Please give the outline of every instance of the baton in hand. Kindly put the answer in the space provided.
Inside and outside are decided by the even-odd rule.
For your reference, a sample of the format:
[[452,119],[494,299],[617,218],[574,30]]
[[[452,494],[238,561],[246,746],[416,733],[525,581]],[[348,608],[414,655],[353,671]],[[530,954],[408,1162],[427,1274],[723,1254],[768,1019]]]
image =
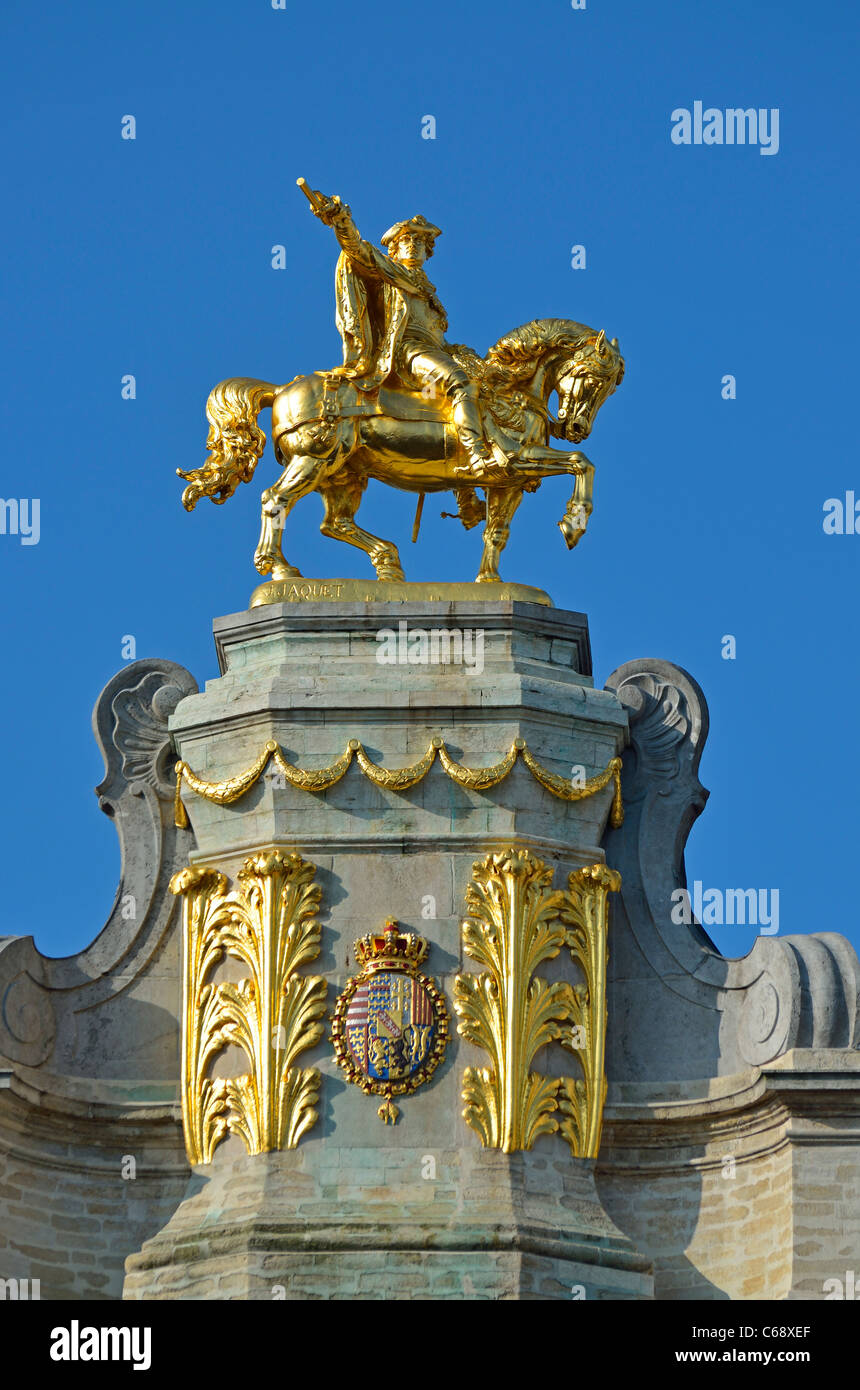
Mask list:
[[327,204],[330,202],[338,206],[342,203],[340,198],[337,194],[330,200],[319,192],[311,188],[303,177],[299,177],[296,183],[308,199],[315,214],[319,216],[328,211]]

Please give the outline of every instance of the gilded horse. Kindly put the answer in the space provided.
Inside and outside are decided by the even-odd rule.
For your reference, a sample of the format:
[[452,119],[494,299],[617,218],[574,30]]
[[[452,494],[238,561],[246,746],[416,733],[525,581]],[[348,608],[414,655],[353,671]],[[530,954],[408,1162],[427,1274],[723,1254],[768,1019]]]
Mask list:
[[[284,472],[262,495],[261,535],[253,561],[259,573],[277,580],[302,576],[283,556],[282,539],[285,522],[296,502],[315,491],[321,495],[326,509],[320,532],[366,551],[381,581],[405,578],[396,545],[359,528],[354,518],[370,478],[419,495],[453,490],[458,506],[457,516],[466,528],[485,522],[479,582],[499,582],[498,562],[509,535],[510,523],[525,491],[534,492],[545,477],[568,474],[577,482],[559,525],[569,549],[583,536],[592,507],[593,466],[583,454],[548,447],[550,435],[576,445],[590,434],[597,411],[622,380],[625,365],[615,340],[571,320],[542,318],[505,334],[482,358],[464,345],[449,348],[478,383],[486,434],[494,460],[478,473],[468,460],[445,413],[445,402],[407,391],[396,379],[369,396],[336,371],[300,376],[284,386],[247,378],[230,378],[214,388],[207,403],[209,454],[202,468],[178,474],[188,482],[181,499],[189,512],[203,495],[220,504],[231,496],[240,482],[250,482],[267,440],[256,419],[262,409],[271,406],[273,448]],[[559,401],[555,419],[548,404],[554,391]]]

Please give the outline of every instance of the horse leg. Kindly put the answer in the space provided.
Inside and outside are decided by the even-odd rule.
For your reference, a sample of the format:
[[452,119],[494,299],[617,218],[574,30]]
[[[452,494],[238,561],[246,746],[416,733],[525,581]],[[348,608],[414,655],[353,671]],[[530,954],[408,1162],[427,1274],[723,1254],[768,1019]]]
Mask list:
[[562,519],[558,522],[568,549],[572,549],[584,535],[589,517],[593,509],[593,489],[594,467],[584,455],[578,453],[575,490],[568,502]]
[[270,574],[276,580],[302,576],[299,570],[287,562],[282,552],[282,538],[285,521],[296,502],[314,490],[321,474],[326,469],[326,461],[308,456],[299,456],[292,459],[276,483],[262,494],[261,532],[254,558],[255,569],[263,576]]
[[487,509],[487,521],[484,532],[484,545],[481,563],[476,582],[500,582],[498,565],[501,554],[508,540],[511,520],[522,499],[522,487],[511,488],[489,487],[486,489]]
[[397,548],[393,543],[381,539],[358,527],[354,520],[366,483],[356,479],[344,483],[341,479],[337,486],[320,489],[325,508],[325,515],[319,531],[325,536],[344,541],[366,552],[370,557],[379,580],[401,580],[405,578]]

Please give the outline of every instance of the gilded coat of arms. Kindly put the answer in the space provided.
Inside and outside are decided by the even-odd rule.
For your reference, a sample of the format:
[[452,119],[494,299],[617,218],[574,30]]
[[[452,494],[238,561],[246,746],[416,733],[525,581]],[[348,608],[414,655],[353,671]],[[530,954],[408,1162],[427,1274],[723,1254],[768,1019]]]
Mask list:
[[356,958],[363,970],[348,982],[336,1003],[332,1035],[337,1060],[350,1081],[367,1093],[385,1097],[377,1113],[385,1123],[395,1123],[399,1112],[391,1097],[413,1092],[430,1078],[444,1054],[448,1037],[448,1015],[444,999],[435,982],[417,972],[430,950],[426,939],[400,932],[396,922],[387,922],[382,935],[367,935],[355,943]]

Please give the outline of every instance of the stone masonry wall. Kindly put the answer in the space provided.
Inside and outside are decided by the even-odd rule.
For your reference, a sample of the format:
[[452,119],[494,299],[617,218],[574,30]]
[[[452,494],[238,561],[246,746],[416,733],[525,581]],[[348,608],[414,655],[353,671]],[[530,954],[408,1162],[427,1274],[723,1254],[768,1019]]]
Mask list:
[[375,1299],[444,1298],[626,1299],[651,1297],[651,1281],[645,1260],[612,1228],[596,1199],[590,1163],[572,1160],[558,1145],[539,1140],[534,1151],[509,1155],[475,1145],[465,1149],[327,1145],[311,1139],[294,1151],[264,1154],[248,1159],[233,1139],[217,1151],[212,1163],[197,1170],[188,1196],[165,1230],[128,1259],[125,1298]]
[[683,1168],[671,1161],[659,1170],[653,1154],[638,1173],[601,1173],[598,1178],[599,1194],[612,1219],[654,1263],[656,1299],[783,1299],[791,1286],[792,1261],[791,1164],[787,1147],[761,1156],[736,1157],[732,1166],[702,1155]]
[[[114,1125],[115,1146],[82,1142],[89,1126],[68,1116],[55,1117],[50,1138],[45,1134],[45,1116],[40,1117],[39,1132],[22,1143],[18,1134],[7,1129],[0,1109],[0,1280],[40,1280],[40,1299],[117,1299],[121,1297],[125,1256],[164,1224],[185,1194],[190,1174],[181,1149],[181,1131],[175,1120],[155,1122],[148,1137],[132,1126],[123,1137]],[[123,1169],[132,1172],[128,1159],[134,1159],[135,1177],[122,1178]]]

